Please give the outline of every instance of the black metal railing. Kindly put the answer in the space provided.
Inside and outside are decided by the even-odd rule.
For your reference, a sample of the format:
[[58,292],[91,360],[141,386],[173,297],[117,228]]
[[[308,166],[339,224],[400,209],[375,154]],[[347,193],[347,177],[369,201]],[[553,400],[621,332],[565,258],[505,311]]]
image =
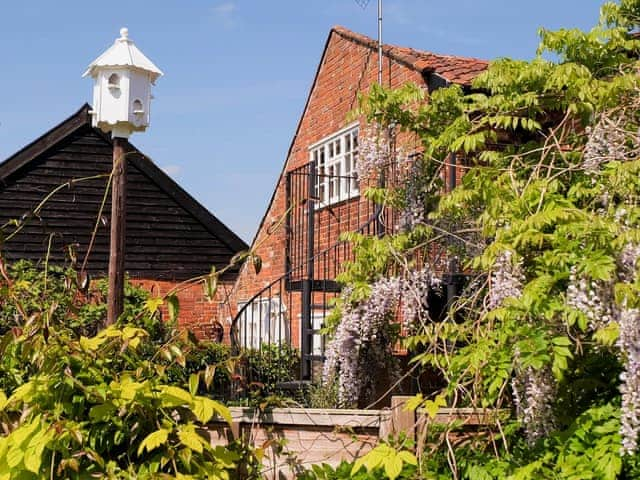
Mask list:
[[[231,326],[231,343],[237,354],[243,349],[260,350],[267,346],[279,345],[294,346],[300,350],[300,381],[313,381],[318,377],[324,358],[324,337],[319,333],[331,308],[332,301],[341,291],[336,279],[346,261],[354,260],[351,243],[342,239],[342,233],[355,232],[367,235],[381,235],[388,227],[388,222],[394,220],[396,214],[389,208],[382,207],[360,195],[360,186],[356,175],[330,175],[325,171],[318,171],[317,165],[312,162],[287,173],[286,180],[287,213],[284,274],[275,279],[246,301],[241,303]],[[252,371],[245,371],[245,382],[252,383]]]

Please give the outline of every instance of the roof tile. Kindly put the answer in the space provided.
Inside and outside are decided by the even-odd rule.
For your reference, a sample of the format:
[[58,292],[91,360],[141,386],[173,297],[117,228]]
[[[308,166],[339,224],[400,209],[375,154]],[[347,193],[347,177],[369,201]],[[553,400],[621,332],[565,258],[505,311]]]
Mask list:
[[[406,47],[384,44],[383,51],[386,55],[423,73],[435,73],[450,82],[465,86],[469,86],[475,77],[487,69],[489,62],[485,60],[475,58],[436,54],[431,52]],[[340,26],[336,26],[332,30],[341,36],[352,40],[371,48],[377,48],[377,42],[369,37]]]

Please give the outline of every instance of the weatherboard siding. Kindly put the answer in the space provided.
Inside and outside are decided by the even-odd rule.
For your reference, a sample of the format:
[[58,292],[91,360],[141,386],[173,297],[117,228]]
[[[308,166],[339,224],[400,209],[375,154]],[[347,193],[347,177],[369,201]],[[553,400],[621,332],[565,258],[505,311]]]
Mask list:
[[[168,280],[183,280],[205,273],[214,265],[219,268],[225,266],[234,252],[217,239],[175,201],[167,195],[130,161],[128,171],[127,220],[127,250],[126,269],[131,278],[150,278]],[[38,261],[45,258],[49,239],[52,234],[51,263],[63,264],[68,257],[67,246],[77,245],[78,258],[84,258],[106,188],[108,177],[75,183],[57,193],[46,204],[38,216],[28,220],[26,227],[13,239],[5,244],[3,250],[9,260],[23,259]],[[7,178],[0,192],[0,221],[4,223],[27,215],[46,195],[57,187],[73,179],[103,174],[108,176],[112,160],[111,145],[89,127],[75,134],[65,143],[54,148]],[[108,196],[104,213],[105,221],[100,223],[87,270],[96,277],[107,274],[108,259],[110,200]]]
[[[112,145],[108,137],[91,127],[84,109],[0,165],[0,226],[26,218],[26,223],[17,235],[1,245],[1,254],[9,261],[24,259],[41,263],[47,256],[51,265],[70,265],[69,248],[75,249],[79,266],[85,257],[99,214],[112,164]],[[214,264],[218,270],[228,265],[232,256],[247,246],[172,181],[136,149],[129,145],[125,268],[129,277],[155,294],[165,294],[182,281],[208,273]],[[182,291],[179,295],[181,302],[179,324],[206,339],[218,314],[218,302],[206,302],[200,284]],[[107,194],[102,220],[98,226],[86,269],[94,279],[107,276],[109,253],[109,223],[111,200]],[[32,211],[50,192],[71,181],[46,202],[37,216]],[[230,271],[223,279],[223,284],[234,281],[237,271]],[[5,236],[11,234],[16,226],[10,226],[4,230]],[[81,177],[102,176],[88,181],[78,181]]]

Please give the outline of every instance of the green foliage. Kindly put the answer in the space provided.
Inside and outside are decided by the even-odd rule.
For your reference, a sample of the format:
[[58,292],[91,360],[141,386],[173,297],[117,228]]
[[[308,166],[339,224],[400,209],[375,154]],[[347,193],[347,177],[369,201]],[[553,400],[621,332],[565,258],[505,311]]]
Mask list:
[[[228,422],[232,421],[229,412],[222,404],[178,387],[165,384],[165,367],[141,357],[137,350],[148,334],[141,328],[111,326],[94,337],[69,337],[54,330],[45,344],[40,344],[39,370],[25,383],[12,392],[1,413],[8,422],[9,434],[0,439],[0,471],[10,472],[9,478],[23,478],[27,470],[41,477],[80,478],[87,474],[115,478],[150,478],[162,472],[212,478],[228,478],[238,470],[238,462],[245,453],[233,447],[212,447],[207,438],[202,436],[201,429],[216,415]],[[26,347],[34,338],[13,338]]]
[[263,344],[259,350],[248,350],[242,355],[246,371],[246,376],[250,383],[248,387],[255,400],[261,400],[266,397],[284,395],[288,395],[277,386],[281,383],[297,380],[300,366],[300,356],[298,350],[288,344]]
[[[87,280],[72,269],[48,265],[47,268],[39,267],[28,261],[22,260],[10,265],[7,274],[9,284],[0,291],[0,327],[0,333],[4,334],[11,328],[22,329],[31,317],[41,311],[49,312],[48,323],[52,325],[59,325],[63,323],[80,335],[94,335],[105,321],[107,310],[106,302],[108,285],[106,279],[100,279],[83,288],[82,282]],[[156,341],[164,341],[171,324],[159,322],[154,315],[142,315],[143,310],[148,308],[148,303],[153,301],[146,290],[127,281],[125,285],[125,293],[123,317],[147,329]]]
[[206,394],[219,399],[227,399],[231,396],[232,390],[231,373],[235,368],[235,360],[228,345],[212,342],[198,342],[189,346],[183,365],[173,362],[167,367],[166,373],[168,382],[177,385],[187,386],[192,375],[198,375],[198,382],[196,391],[201,394]]
[[[369,469],[362,465],[358,465],[344,461],[335,468],[327,464],[314,465],[299,475],[297,476],[301,480],[344,480],[348,479],[363,480],[383,480],[406,479],[415,478],[416,473],[415,462],[415,457],[407,451],[400,451],[393,458],[393,460]],[[398,466],[396,459],[400,462]],[[400,470],[396,470],[399,466]]]
[[50,268],[46,273],[24,262],[9,268],[0,257],[0,317],[7,322],[13,322],[0,337],[1,379],[0,408],[0,479],[56,478],[157,478],[167,476],[178,478],[258,478],[258,461],[253,451],[238,442],[213,447],[205,433],[205,425],[215,418],[227,424],[232,420],[225,406],[204,393],[222,396],[218,388],[228,388],[230,354],[227,347],[194,342],[188,333],[175,331],[157,317],[158,302],[139,289],[127,287],[127,306],[119,323],[93,333],[103,321],[105,312],[99,294],[80,291],[74,272]]
[[[352,294],[345,301],[356,302],[370,295],[369,285],[379,278],[413,268],[421,257],[441,267],[439,256],[458,257],[469,280],[465,290],[442,322],[423,322],[405,343],[417,364],[438,371],[448,384],[429,398],[446,398],[449,405],[511,410],[526,420],[514,401],[514,388],[520,378],[548,373],[555,390],[548,399],[556,421],[540,440],[522,439],[527,425],[515,421],[487,427],[485,441],[452,443],[453,424],[430,438],[430,455],[419,464],[421,478],[463,478],[483,480],[491,478],[638,478],[638,458],[620,455],[620,377],[622,357],[616,345],[621,331],[614,315],[588,315],[568,302],[570,284],[580,278],[597,290],[617,309],[640,307],[640,285],[621,270],[623,248],[640,243],[640,165],[637,135],[640,124],[640,61],[640,1],[623,0],[603,5],[600,23],[588,33],[576,30],[542,31],[538,57],[531,61],[499,59],[474,81],[470,92],[455,86],[438,89],[424,103],[412,85],[391,92],[376,86],[361,101],[361,112],[372,122],[420,137],[425,157],[421,165],[428,218],[414,231],[372,238],[354,234],[348,235],[357,256],[340,278]],[[518,292],[491,306],[487,296],[494,287],[496,264],[506,254],[520,277]],[[457,188],[444,193],[439,182],[453,153],[466,170]],[[402,188],[390,192],[378,188],[369,197],[401,209]],[[339,301],[328,331],[339,323],[342,306]]]

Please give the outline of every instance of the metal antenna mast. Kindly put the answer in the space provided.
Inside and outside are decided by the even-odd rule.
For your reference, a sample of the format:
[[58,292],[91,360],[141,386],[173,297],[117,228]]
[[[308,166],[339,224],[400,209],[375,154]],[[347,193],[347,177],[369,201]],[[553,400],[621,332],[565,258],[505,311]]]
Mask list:
[[[378,81],[379,85],[382,85],[383,73],[383,68],[382,27],[383,16],[382,13],[382,0],[377,0],[378,20],[378,37],[377,41],[378,45]],[[366,9],[366,8],[371,0],[354,0],[362,9]]]
[[382,0],[378,0],[378,82],[380,86],[382,86],[383,68],[383,60],[382,37],[382,19],[383,21],[382,12]]

